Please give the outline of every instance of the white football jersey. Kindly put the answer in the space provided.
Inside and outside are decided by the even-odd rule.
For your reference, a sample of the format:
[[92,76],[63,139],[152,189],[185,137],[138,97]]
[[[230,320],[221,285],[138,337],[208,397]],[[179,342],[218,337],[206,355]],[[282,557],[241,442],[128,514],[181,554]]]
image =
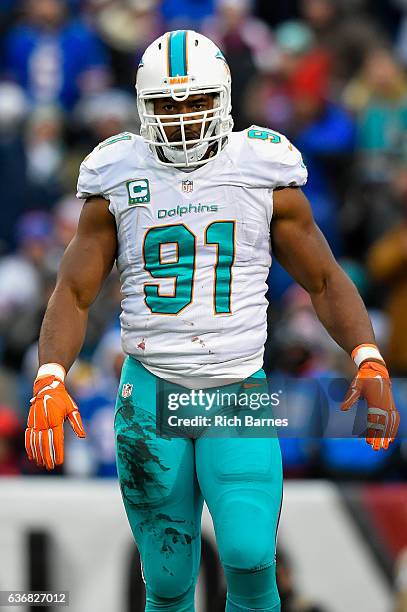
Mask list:
[[243,380],[262,367],[264,344],[266,339],[267,277],[271,263],[270,228],[273,206],[272,192],[275,187],[300,186],[306,182],[307,172],[299,152],[284,135],[253,125],[244,131],[232,133],[218,158],[189,172],[159,165],[142,138],[130,133],[119,134],[102,143],[82,162],[78,184],[78,198],[100,195],[109,201],[109,210],[115,217],[118,235],[118,267],[123,295],[121,321],[123,351],[137,358],[149,371],[165,379],[181,378],[185,386],[201,386],[197,381],[223,379]]

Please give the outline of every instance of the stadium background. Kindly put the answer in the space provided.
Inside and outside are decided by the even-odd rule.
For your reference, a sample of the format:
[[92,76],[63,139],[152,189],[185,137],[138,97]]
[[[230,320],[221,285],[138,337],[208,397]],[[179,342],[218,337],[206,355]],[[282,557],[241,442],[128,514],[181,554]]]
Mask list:
[[[89,438],[83,443],[67,433],[66,463],[57,475],[45,474],[27,462],[23,450],[23,433],[33,379],[37,368],[36,343],[46,304],[54,285],[59,261],[75,230],[82,204],[74,196],[79,162],[98,142],[118,132],[139,129],[133,85],[137,64],[145,47],[166,29],[193,28],[211,37],[225,51],[233,76],[233,113],[237,130],[254,123],[283,132],[301,149],[310,175],[305,190],[317,220],[341,264],[355,282],[370,311],[379,344],[393,374],[395,394],[402,415],[401,436],[387,453],[374,454],[363,440],[315,439],[306,434],[312,407],[307,381],[316,378],[350,378],[353,367],[317,322],[307,296],[274,262],[269,280],[270,328],[265,357],[266,372],[298,381],[292,400],[296,426],[303,434],[282,441],[287,486],[280,537],[280,584],[284,610],[405,612],[407,608],[407,489],[404,483],[407,465],[404,414],[407,402],[407,240],[407,4],[406,0],[7,0],[0,0],[0,476],[0,588],[71,588],[72,610],[141,610],[139,566],[118,495],[115,473],[112,425],[114,400],[122,359],[118,323],[120,296],[117,274],[113,272],[92,309],[85,345],[69,376],[69,388],[79,404]],[[203,575],[199,609],[221,610],[223,582],[217,564],[209,522],[206,515]],[[130,566],[113,577],[114,549],[120,539]],[[124,597],[123,603],[111,604],[108,595],[116,591]],[[80,524],[80,537],[70,531],[75,520]]]

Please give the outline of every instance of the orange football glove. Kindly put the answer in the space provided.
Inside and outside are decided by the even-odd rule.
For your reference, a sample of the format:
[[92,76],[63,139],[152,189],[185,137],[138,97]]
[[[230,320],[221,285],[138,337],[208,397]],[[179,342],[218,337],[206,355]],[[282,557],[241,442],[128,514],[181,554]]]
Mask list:
[[27,426],[25,433],[25,447],[29,460],[36,462],[38,466],[44,466],[48,469],[52,469],[57,465],[62,464],[64,459],[64,437],[63,424],[66,418],[77,436],[82,438],[86,436],[79,411],[77,406],[66,390],[63,382],[54,375],[48,375],[36,379],[33,388],[34,396],[31,400],[31,406],[28,417]]
[[359,371],[353,380],[342,405],[340,410],[348,411],[361,397],[366,400],[368,407],[368,425],[366,441],[375,450],[388,449],[390,443],[395,439],[399,425],[400,418],[393,399],[389,374],[385,365],[376,361],[366,360],[359,367]]

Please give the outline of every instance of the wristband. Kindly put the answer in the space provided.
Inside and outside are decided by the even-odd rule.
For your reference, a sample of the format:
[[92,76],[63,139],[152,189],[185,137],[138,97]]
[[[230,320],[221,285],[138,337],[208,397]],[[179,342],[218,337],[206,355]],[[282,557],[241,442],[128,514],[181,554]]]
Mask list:
[[364,361],[372,359],[381,361],[384,365],[385,362],[379,350],[376,345],[372,344],[361,344],[354,348],[351,354],[351,356],[357,367],[359,368]]
[[59,364],[55,363],[48,363],[42,365],[39,369],[37,375],[36,380],[43,377],[52,375],[54,376],[63,382],[65,378],[66,374],[64,367]]

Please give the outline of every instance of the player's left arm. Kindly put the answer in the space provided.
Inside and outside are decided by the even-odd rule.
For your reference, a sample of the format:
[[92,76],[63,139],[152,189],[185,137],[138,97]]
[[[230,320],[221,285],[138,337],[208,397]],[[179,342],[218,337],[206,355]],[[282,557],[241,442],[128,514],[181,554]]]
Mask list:
[[387,448],[397,433],[399,418],[392,396],[391,384],[385,364],[376,346],[375,337],[369,317],[363,302],[355,286],[336,261],[326,241],[313,218],[310,204],[300,188],[281,188],[273,192],[274,208],[271,226],[272,249],[276,258],[287,271],[309,294],[318,317],[333,339],[352,356],[359,369],[344,401],[343,409],[348,409],[361,397],[365,398],[369,406],[367,441],[374,449]]

